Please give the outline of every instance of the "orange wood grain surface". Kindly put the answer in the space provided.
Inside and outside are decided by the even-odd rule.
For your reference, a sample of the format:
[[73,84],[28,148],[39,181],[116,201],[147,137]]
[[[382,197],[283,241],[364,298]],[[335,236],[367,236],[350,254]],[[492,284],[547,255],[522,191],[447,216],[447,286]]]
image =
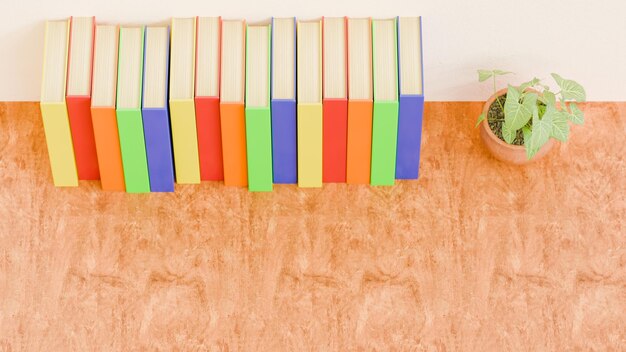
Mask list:
[[98,181],[81,181],[79,188],[53,188],[39,109],[37,103],[0,103],[0,351],[510,351],[623,350],[626,342],[626,103],[585,104],[586,125],[573,127],[569,143],[559,145],[543,160],[523,168],[500,164],[486,153],[473,126],[481,103],[427,103],[425,109],[420,181],[399,182],[393,187],[329,184],[320,189],[299,189],[293,185],[276,185],[273,192],[260,194],[214,182],[180,186],[172,194],[131,194],[101,191]]

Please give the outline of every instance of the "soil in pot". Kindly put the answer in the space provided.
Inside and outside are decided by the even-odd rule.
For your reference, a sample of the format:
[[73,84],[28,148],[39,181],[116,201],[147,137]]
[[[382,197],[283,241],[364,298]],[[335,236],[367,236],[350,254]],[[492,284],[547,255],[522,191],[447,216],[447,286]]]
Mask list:
[[[505,141],[502,134],[502,126],[504,122],[505,117],[503,108],[506,100],[506,93],[496,99],[491,105],[489,109],[487,118],[489,127],[492,131],[500,140]],[[517,131],[516,136],[512,144],[520,146],[524,145],[524,139],[522,130],[521,129]],[[528,123],[532,126],[532,120]]]
[[[503,109],[506,99],[506,93],[496,99],[491,105],[488,112],[488,117],[487,117],[489,126],[492,131],[500,140],[504,141],[502,134],[502,126],[504,122],[504,113]],[[516,136],[512,144],[521,146],[524,145],[524,139],[522,130],[521,129],[516,132]],[[540,112],[545,109],[545,104],[541,103],[537,106],[540,110]],[[532,119],[528,122],[528,126],[532,126]]]

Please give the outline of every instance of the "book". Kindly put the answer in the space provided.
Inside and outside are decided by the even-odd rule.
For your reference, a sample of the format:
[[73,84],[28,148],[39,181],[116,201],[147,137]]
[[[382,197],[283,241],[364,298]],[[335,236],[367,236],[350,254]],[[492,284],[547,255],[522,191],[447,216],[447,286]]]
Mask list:
[[372,71],[371,20],[367,18],[349,18],[347,22],[348,32],[348,115],[347,150],[346,182],[352,184],[369,184],[370,179],[371,146],[373,101],[372,82]]
[[297,22],[297,130],[298,142],[297,146],[298,158],[298,186],[303,187],[322,187],[322,129],[323,119],[322,96],[322,69],[321,58],[322,54],[321,41],[321,20]]
[[292,184],[297,183],[297,129],[296,106],[296,20],[292,16],[291,18],[276,18],[272,19],[271,88],[272,141],[273,178],[275,183],[282,184]]
[[172,154],[172,148],[167,98],[168,94],[167,86],[168,78],[169,50],[169,28],[165,26],[150,26],[145,28],[144,50],[142,112],[143,126],[151,192],[174,192],[174,168]]
[[272,165],[272,125],[270,107],[270,44],[271,26],[267,25],[248,25],[247,29],[246,52],[246,83],[245,116],[248,176],[248,187],[250,191],[271,191],[273,182]]
[[194,18],[173,18],[171,28],[171,51],[169,85],[169,101],[171,125],[171,131],[175,165],[176,182],[180,184],[191,184],[200,183],[200,173],[196,122],[194,96],[196,26]]
[[47,21],[45,25],[43,68],[40,107],[54,185],[58,187],[67,186],[78,186],[78,178],[65,96],[66,89],[67,58],[69,38],[69,20],[60,20],[58,21]]
[[70,38],[68,58],[67,87],[67,107],[72,136],[76,164],[79,180],[96,180],[100,178],[90,107],[91,107],[91,87],[95,17],[72,17],[70,21]]
[[395,180],[396,147],[398,128],[398,109],[397,50],[396,19],[373,20],[372,25],[373,73],[374,98],[372,136],[371,172],[370,181],[372,185],[393,185]]
[[397,146],[396,179],[418,179],[419,173],[420,155],[424,101],[423,87],[422,40],[421,17],[399,17],[397,22],[398,42],[399,98],[399,112]]
[[97,25],[95,32],[91,108],[91,114],[102,190],[115,191],[125,191],[124,175],[117,124],[116,107],[116,93],[119,27],[112,25]]
[[118,68],[116,112],[126,191],[130,193],[141,193],[150,192],[150,184],[148,170],[141,108],[143,65],[144,27],[121,27],[119,37],[119,55]]
[[222,39],[220,85],[220,115],[222,142],[224,177],[224,184],[230,186],[247,186],[247,168],[245,114],[244,108],[245,70],[245,43],[246,39],[245,20],[223,20],[222,25]]
[[347,43],[346,18],[323,18],[323,25],[323,104],[323,182],[346,182],[348,105],[347,78]]
[[220,111],[219,83],[220,73],[221,17],[198,17],[196,21],[197,28],[196,51],[195,105],[200,173],[201,180],[210,181],[220,181],[224,180],[223,168]]

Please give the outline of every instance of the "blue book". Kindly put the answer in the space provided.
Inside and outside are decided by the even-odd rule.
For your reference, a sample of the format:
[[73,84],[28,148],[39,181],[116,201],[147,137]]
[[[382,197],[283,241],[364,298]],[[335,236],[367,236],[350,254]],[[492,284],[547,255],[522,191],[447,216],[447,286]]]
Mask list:
[[143,125],[150,183],[150,191],[155,192],[174,192],[174,175],[169,113],[168,108],[169,38],[169,27],[147,27],[145,33],[144,66],[142,108]]
[[397,23],[398,42],[399,98],[398,127],[396,163],[396,179],[418,179],[419,173],[420,155],[424,101],[423,87],[422,40],[421,31],[422,33],[421,17],[399,17]]
[[272,140],[273,182],[279,184],[297,184],[297,140],[296,107],[296,25],[295,18],[272,18],[271,61],[271,80],[270,84],[271,98]]

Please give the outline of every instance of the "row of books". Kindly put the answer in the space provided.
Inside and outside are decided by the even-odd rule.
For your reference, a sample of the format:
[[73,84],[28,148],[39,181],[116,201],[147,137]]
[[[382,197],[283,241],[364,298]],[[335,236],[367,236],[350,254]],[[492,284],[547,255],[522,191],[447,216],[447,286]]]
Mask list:
[[218,17],[173,18],[170,26],[124,26],[96,24],[93,16],[46,22],[43,77],[40,103],[54,184],[58,186],[78,186],[78,180],[101,180],[102,189],[141,193],[174,191],[174,183],[192,184],[204,181],[223,181],[225,185],[246,186],[252,191],[270,191],[275,183],[296,183],[301,187],[321,187],[323,182],[344,182],[356,184],[393,185],[395,179],[414,179],[418,177],[423,107],[421,17],[402,17],[389,19],[341,18],[301,21],[294,18],[274,18],[266,23],[248,24],[243,20],[223,20]]

